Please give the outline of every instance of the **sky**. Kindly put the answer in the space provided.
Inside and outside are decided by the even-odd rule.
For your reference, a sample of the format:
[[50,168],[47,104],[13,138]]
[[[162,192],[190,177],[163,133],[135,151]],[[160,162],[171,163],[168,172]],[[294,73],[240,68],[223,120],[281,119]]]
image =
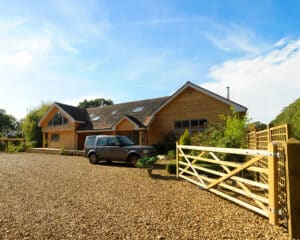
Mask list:
[[238,0],[220,0],[216,1],[200,0],[86,0],[79,1],[65,0],[40,1],[36,0],[11,0],[0,2],[0,108],[19,119],[24,118],[28,112],[43,102],[59,102],[74,105],[85,99],[108,98],[117,103],[171,95],[188,81],[226,97],[226,87],[230,86],[230,99],[248,107],[249,118],[253,121],[270,122],[287,106],[300,96],[300,1]]

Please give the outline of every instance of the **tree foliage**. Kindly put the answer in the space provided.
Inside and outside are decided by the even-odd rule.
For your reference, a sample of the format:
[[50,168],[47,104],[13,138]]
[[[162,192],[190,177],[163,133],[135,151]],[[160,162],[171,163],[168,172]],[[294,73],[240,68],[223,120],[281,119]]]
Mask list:
[[259,121],[257,121],[255,122],[249,123],[248,126],[248,130],[251,131],[260,131],[264,130],[268,128],[267,124],[263,123]]
[[280,114],[271,122],[271,125],[275,125],[274,126],[282,124],[290,124],[291,126],[291,132],[292,136],[298,139],[300,139],[300,98],[297,99],[297,100],[292,103],[288,106],[284,108]]
[[91,100],[84,99],[84,101],[80,102],[79,101],[78,107],[86,109],[87,108],[98,107],[104,105],[113,105],[113,101],[110,99],[99,98]]
[[11,115],[7,114],[5,110],[1,109],[0,110],[0,136],[5,136],[9,134],[18,134],[20,131],[20,127],[18,121]]
[[189,132],[188,129],[186,129],[182,136],[179,138],[179,144],[182,145],[191,145],[191,137]]
[[26,116],[22,122],[22,130],[25,138],[27,142],[31,143],[34,147],[41,147],[42,145],[42,138],[43,138],[41,129],[38,125],[39,122],[45,114],[49,109],[51,105],[51,103],[41,103],[41,105],[37,107],[32,109]]

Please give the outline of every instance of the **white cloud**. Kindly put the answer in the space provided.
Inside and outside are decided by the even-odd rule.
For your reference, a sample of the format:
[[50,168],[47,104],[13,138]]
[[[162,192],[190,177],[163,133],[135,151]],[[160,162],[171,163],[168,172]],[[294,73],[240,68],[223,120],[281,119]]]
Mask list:
[[251,54],[258,54],[263,47],[264,44],[262,40],[257,37],[252,31],[246,28],[240,26],[236,24],[222,24],[209,20],[210,30],[205,30],[202,34],[216,46],[223,51],[228,52],[239,52]]
[[30,20],[27,18],[19,18],[21,19],[8,20],[10,21],[6,20],[0,20],[0,30],[1,32],[16,28],[22,26],[28,22]]
[[79,50],[72,46],[71,45],[71,44],[67,42],[64,38],[61,38],[59,42],[60,42],[60,46],[66,51],[74,54],[78,54]]
[[253,120],[268,122],[275,118],[283,108],[300,97],[300,83],[299,79],[300,71],[300,40],[293,41],[285,39],[276,43],[274,48],[268,52],[259,56],[242,60],[234,60],[225,62],[221,65],[212,67],[208,76],[215,82],[208,82],[200,85],[225,96],[227,86],[230,86],[231,92],[231,99],[240,103],[248,107],[248,110]]
[[30,64],[32,60],[32,54],[30,52],[26,51],[21,51],[11,56],[0,56],[0,61],[11,64],[19,66],[24,66]]

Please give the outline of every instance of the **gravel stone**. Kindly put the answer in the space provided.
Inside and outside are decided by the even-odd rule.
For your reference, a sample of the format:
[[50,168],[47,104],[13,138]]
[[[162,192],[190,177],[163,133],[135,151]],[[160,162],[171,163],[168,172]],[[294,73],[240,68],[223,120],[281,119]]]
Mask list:
[[0,239],[6,240],[13,239],[145,239],[165,240],[170,239],[283,239],[289,239],[285,228],[270,225],[267,219],[238,206],[183,180],[178,180],[172,175],[168,175],[164,169],[153,169],[153,178],[149,177],[146,170],[128,167],[119,163],[90,165],[84,157],[25,153],[21,154],[6,154],[0,153]]

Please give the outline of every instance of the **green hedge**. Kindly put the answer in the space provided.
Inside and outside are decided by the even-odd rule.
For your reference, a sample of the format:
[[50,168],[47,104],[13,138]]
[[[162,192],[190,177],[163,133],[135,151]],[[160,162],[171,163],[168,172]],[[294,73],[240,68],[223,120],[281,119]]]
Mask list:
[[166,165],[166,171],[170,174],[176,174],[176,160],[173,160],[169,161]]

